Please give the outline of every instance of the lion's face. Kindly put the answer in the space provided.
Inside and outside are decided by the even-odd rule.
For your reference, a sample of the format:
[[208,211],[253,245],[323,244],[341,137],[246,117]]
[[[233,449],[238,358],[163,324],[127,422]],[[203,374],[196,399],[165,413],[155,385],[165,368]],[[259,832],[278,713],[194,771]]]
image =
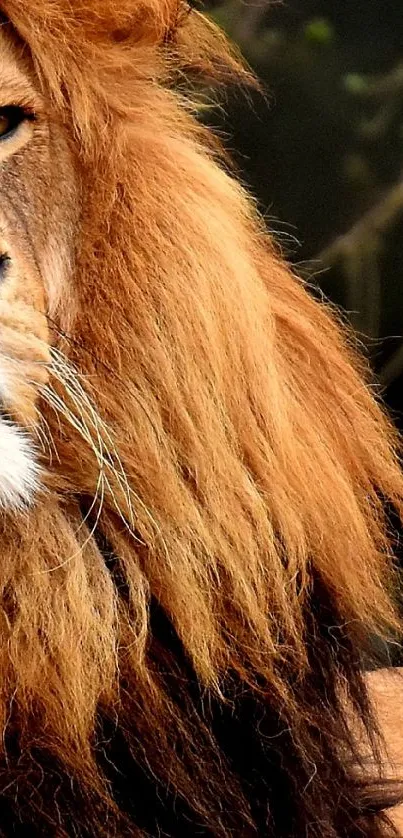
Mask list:
[[51,123],[42,99],[35,85],[35,76],[23,51],[8,27],[4,25],[0,33],[0,387],[2,417],[0,427],[0,506],[18,506],[30,501],[37,477],[35,446],[32,433],[37,422],[37,403],[40,390],[47,380],[49,356],[48,321],[57,306],[58,299],[65,290],[66,279],[72,259],[72,247],[74,220],[71,208],[78,203],[72,200],[72,174],[65,171],[70,162],[61,127]]

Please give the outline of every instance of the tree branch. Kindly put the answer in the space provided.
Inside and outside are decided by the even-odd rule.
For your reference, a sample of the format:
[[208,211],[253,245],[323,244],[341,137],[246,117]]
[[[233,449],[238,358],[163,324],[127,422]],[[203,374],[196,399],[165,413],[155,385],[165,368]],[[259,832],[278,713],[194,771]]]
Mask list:
[[399,180],[380,201],[363,215],[348,232],[338,237],[320,252],[315,261],[331,266],[342,262],[347,279],[346,307],[349,313],[353,325],[368,337],[379,338],[380,314],[381,278],[379,266],[379,257],[382,250],[382,236],[392,225],[403,210],[403,176]]

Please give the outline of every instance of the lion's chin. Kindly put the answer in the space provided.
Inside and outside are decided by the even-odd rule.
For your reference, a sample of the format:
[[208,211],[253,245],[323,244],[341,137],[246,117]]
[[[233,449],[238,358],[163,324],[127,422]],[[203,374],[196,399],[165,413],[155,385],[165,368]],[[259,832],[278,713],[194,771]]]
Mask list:
[[0,508],[12,510],[17,509],[23,509],[29,506],[38,487],[39,469],[37,465],[33,446],[26,432],[22,429],[6,420],[2,419],[0,423]]

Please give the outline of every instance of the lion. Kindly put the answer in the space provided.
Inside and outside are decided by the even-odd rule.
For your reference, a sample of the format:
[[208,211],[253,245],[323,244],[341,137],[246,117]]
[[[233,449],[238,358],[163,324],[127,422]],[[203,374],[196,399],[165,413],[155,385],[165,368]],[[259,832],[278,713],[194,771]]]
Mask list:
[[[396,834],[389,812],[403,800],[401,777],[386,766],[380,730],[386,718],[382,674],[364,675],[376,638],[395,641],[400,631],[395,545],[403,511],[400,443],[349,332],[329,305],[316,301],[287,264],[212,133],[198,120],[198,83],[208,77],[249,79],[249,74],[212,23],[179,0],[0,0],[0,192],[0,507],[0,836],[107,838],[114,836],[268,836],[272,838],[382,838]],[[377,683],[379,719],[370,694]]]

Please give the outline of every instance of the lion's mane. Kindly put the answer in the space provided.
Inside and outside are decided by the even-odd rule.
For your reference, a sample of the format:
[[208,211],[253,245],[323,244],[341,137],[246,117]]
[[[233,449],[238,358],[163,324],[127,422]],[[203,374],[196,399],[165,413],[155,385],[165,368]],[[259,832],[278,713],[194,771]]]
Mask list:
[[51,118],[64,126],[82,202],[74,272],[50,320],[53,337],[53,383],[41,405],[56,452],[47,463],[47,488],[25,515],[1,518],[0,602],[0,711],[4,733],[0,769],[0,834],[40,836],[184,835],[334,838],[388,834],[379,810],[393,801],[396,790],[356,769],[358,757],[347,720],[347,705],[363,719],[376,757],[375,729],[361,670],[370,637],[396,630],[390,511],[402,512],[403,485],[395,435],[366,380],[367,372],[333,313],[314,301],[284,263],[246,194],[220,161],[217,144],[193,116],[189,80],[204,72],[242,72],[210,22],[169,0],[2,0],[1,8],[28,49]]

